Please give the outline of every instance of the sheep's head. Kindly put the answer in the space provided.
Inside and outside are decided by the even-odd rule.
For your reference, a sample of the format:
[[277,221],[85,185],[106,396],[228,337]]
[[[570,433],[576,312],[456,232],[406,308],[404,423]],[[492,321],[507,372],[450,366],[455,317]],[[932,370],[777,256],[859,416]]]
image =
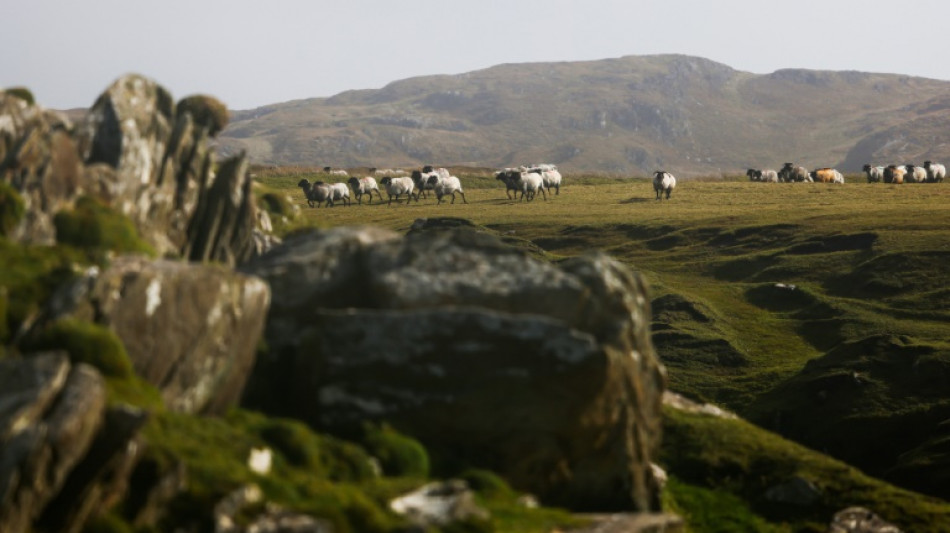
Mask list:
[[392,181],[392,177],[388,176],[384,176],[386,177],[381,178],[380,182],[385,185],[389,185]]
[[306,179],[301,179],[296,186],[306,189],[310,188],[310,182]]

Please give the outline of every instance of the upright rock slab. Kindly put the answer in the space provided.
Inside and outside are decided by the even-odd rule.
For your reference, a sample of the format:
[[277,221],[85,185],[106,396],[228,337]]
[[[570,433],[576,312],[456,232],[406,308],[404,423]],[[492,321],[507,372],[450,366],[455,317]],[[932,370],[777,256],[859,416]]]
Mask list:
[[274,301],[265,334],[271,354],[251,385],[258,398],[281,396],[269,409],[302,418],[318,428],[341,433],[354,433],[364,420],[386,421],[421,440],[439,461],[483,466],[500,472],[519,489],[536,493],[544,502],[584,510],[658,510],[658,489],[649,465],[659,445],[661,399],[666,376],[651,346],[649,301],[642,278],[602,253],[579,258],[557,266],[532,258],[489,235],[468,230],[424,231],[403,237],[388,231],[369,228],[341,228],[297,236],[247,266],[247,271],[265,278],[273,289]]

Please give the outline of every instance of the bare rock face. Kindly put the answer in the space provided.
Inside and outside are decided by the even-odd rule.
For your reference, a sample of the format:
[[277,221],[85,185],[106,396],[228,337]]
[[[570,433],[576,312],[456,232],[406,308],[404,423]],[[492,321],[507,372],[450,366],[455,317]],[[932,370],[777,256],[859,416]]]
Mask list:
[[122,341],[131,359],[136,374],[160,389],[166,406],[172,410],[197,413],[222,413],[237,402],[254,363],[255,352],[262,330],[270,299],[270,290],[260,279],[239,274],[220,266],[191,264],[164,260],[154,261],[135,256],[119,256],[103,273],[93,271],[54,296],[51,319],[68,315],[99,323],[112,329]]
[[649,465],[659,445],[661,399],[666,377],[650,343],[649,301],[642,278],[603,254],[581,257],[557,266],[532,258],[489,235],[463,229],[415,233],[403,238],[391,232],[366,228],[342,228],[296,236],[245,268],[270,282],[275,298],[265,334],[273,360],[263,362],[250,387],[262,404],[279,393],[280,400],[264,407],[301,418],[322,429],[341,433],[354,432],[363,420],[384,420],[425,443],[437,461],[457,461],[497,470],[516,487],[538,495],[545,502],[585,510],[658,510],[658,490]]
[[71,123],[64,115],[29,103],[17,97],[0,92],[0,181],[6,181],[19,191],[24,200],[26,216],[9,237],[16,240],[47,244],[55,242],[55,230],[50,216],[58,210],[71,207],[74,200],[83,190],[83,169],[76,145],[70,133]]
[[123,413],[107,409],[103,379],[96,370],[86,365],[71,366],[65,354],[49,353],[22,359],[0,359],[0,531],[14,533],[32,530],[39,524],[45,522],[57,525],[41,530],[72,531],[68,524],[81,524],[92,510],[100,510],[115,491],[109,480],[121,478],[116,472],[130,465],[130,446],[144,417],[141,413]]
[[860,507],[849,507],[835,514],[829,527],[828,533],[902,533],[899,528],[885,521],[868,509]]

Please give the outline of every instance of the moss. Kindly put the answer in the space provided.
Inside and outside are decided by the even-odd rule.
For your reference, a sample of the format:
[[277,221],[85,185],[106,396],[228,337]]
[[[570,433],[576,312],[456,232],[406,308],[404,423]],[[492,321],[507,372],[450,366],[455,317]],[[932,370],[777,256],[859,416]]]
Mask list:
[[187,113],[191,115],[195,123],[200,126],[208,129],[209,135],[213,137],[223,130],[229,123],[229,113],[226,106],[220,101],[212,96],[204,95],[193,95],[182,99],[178,102],[176,110],[176,116],[180,117]]
[[10,236],[22,219],[25,212],[25,205],[23,199],[16,190],[10,185],[4,182],[0,182],[0,235],[5,236]]
[[20,99],[26,101],[30,106],[35,105],[35,98],[31,90],[25,87],[13,87],[5,89],[4,88],[4,92],[9,95],[14,96]]
[[84,258],[75,250],[57,246],[30,246],[19,244],[0,238],[0,255],[3,259],[0,263],[0,286],[5,287],[7,292],[6,323],[4,327],[10,336],[18,331],[23,323],[36,313],[57,287],[75,277],[74,264]]
[[424,478],[428,477],[430,464],[428,455],[424,447],[416,440],[399,433],[387,425],[378,426],[368,423],[364,428],[363,444],[370,453],[378,459],[385,475],[399,477],[403,476]]
[[470,469],[463,472],[459,477],[467,482],[468,486],[474,491],[487,498],[495,498],[514,497],[516,493],[512,489],[505,480],[495,473],[487,470],[477,469]]
[[23,349],[28,352],[35,351],[65,350],[73,363],[85,363],[94,366],[106,377],[130,378],[133,374],[132,366],[128,355],[120,339],[109,329],[92,323],[73,319],[63,319],[52,324],[24,343]]
[[150,245],[141,239],[131,220],[94,198],[85,196],[77,200],[75,210],[58,212],[54,218],[57,242],[83,249],[95,251],[111,250],[118,252],[138,252],[154,256],[155,252]]

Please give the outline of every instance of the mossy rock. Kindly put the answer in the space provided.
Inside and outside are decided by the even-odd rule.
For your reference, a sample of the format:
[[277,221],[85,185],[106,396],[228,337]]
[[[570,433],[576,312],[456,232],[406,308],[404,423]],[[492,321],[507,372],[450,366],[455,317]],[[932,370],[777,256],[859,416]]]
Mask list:
[[9,95],[14,96],[20,99],[26,101],[30,106],[35,105],[35,98],[32,92],[28,88],[24,87],[12,87],[10,88],[4,89],[4,92]]
[[25,213],[25,205],[22,198],[12,186],[4,182],[0,182],[0,235],[7,237],[11,235],[13,230],[18,226]]
[[24,343],[23,350],[29,352],[65,350],[73,363],[84,363],[92,365],[107,377],[132,378],[133,372],[131,361],[121,341],[114,332],[100,325],[74,319],[63,319],[52,324]]
[[19,329],[25,320],[38,311],[51,294],[60,286],[75,277],[74,265],[85,260],[81,252],[70,247],[54,246],[32,246],[10,242],[6,239],[0,237],[0,255],[3,259],[0,263],[0,286],[7,290],[6,309],[4,316],[5,323],[0,329],[6,329],[7,334],[11,335]]
[[205,95],[193,95],[184,98],[178,102],[176,109],[176,116],[180,117],[189,112],[196,125],[207,128],[210,136],[214,137],[228,125],[229,121],[229,113],[226,106],[219,100],[211,96]]
[[61,211],[54,216],[57,242],[88,250],[111,250],[119,252],[139,252],[154,256],[154,249],[146,242],[140,238],[132,220],[92,197],[85,196],[78,199],[74,209],[70,211]]
[[416,440],[401,434],[387,425],[376,426],[368,423],[364,428],[363,443],[369,453],[378,459],[385,475],[397,477],[415,477],[424,478],[428,477],[430,464],[428,454],[423,446]]

